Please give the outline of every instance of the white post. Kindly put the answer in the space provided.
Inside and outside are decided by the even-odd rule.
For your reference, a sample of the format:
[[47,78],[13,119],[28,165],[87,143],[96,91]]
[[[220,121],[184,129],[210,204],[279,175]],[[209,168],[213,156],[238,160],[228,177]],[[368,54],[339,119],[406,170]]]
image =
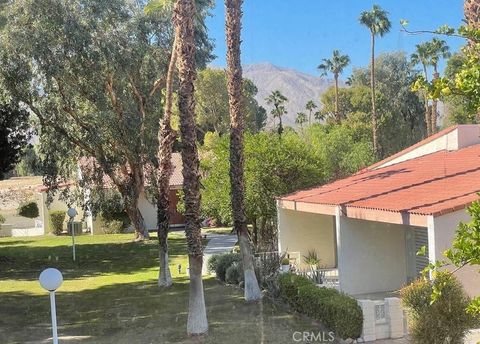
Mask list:
[[72,233],[72,243],[73,257],[73,261],[76,261],[75,241],[75,230],[73,226],[73,218],[71,218],[70,221],[70,229]]
[[56,315],[55,295],[55,291],[51,291],[49,292],[50,296],[51,310],[52,326],[53,344],[58,344],[57,324]]

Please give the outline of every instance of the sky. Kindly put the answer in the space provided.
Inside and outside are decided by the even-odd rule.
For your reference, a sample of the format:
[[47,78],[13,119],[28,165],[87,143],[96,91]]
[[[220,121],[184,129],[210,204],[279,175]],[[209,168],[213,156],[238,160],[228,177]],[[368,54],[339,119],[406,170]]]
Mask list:
[[[463,0],[379,0],[375,1],[361,0],[244,0],[244,11],[242,37],[242,63],[247,64],[267,62],[283,67],[291,68],[313,75],[318,75],[317,67],[323,59],[331,57],[333,49],[338,49],[344,54],[349,54],[352,64],[345,70],[344,77],[349,75],[353,67],[368,66],[370,57],[370,32],[359,24],[358,18],[361,11],[370,9],[376,3],[389,12],[392,25],[391,32],[376,41],[376,53],[396,51],[404,51],[409,54],[413,52],[416,44],[431,39],[431,34],[411,35],[401,32],[400,19],[409,20],[408,30],[433,30],[445,24],[455,27],[462,25],[463,11]],[[225,12],[223,1],[217,0],[217,4],[207,22],[210,37],[215,41],[214,53],[217,57],[210,65],[218,67],[225,67],[225,57],[226,51],[224,25]],[[452,51],[457,51],[464,42],[461,38],[445,38]],[[441,63],[439,68],[443,69],[445,63]]]

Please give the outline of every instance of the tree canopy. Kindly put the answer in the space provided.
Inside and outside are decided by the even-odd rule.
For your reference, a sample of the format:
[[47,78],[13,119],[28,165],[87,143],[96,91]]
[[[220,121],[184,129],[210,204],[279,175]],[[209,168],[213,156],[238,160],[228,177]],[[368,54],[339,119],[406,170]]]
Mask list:
[[5,174],[12,170],[15,164],[19,162],[31,136],[32,132],[28,123],[29,115],[25,108],[21,108],[15,104],[0,104],[0,180],[4,178]]

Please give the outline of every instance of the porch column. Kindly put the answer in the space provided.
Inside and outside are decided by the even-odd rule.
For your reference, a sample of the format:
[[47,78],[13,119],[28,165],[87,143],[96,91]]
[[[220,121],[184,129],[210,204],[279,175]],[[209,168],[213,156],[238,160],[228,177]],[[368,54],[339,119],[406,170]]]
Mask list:
[[348,263],[345,254],[344,250],[342,250],[342,228],[344,227],[344,223],[345,219],[343,210],[341,206],[337,206],[335,210],[335,219],[336,241],[336,254],[337,258],[338,280],[338,284],[339,290],[345,291],[342,284],[345,279],[343,278],[344,270],[346,269],[343,269],[344,265]]

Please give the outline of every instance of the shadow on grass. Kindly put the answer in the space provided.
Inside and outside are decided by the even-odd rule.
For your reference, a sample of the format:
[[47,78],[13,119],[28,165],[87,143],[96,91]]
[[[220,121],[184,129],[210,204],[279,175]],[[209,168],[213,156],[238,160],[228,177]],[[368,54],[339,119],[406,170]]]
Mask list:
[[[76,244],[76,262],[72,262],[72,245],[41,246],[27,245],[28,241],[23,242],[19,240],[0,243],[0,256],[7,257],[6,262],[0,266],[0,281],[5,279],[22,280],[36,280],[40,271],[48,267],[55,267],[62,271],[66,279],[71,279],[101,275],[107,273],[113,274],[118,273],[127,274],[140,272],[158,266],[158,241],[151,240],[140,243],[131,242],[83,243]],[[174,237],[169,239],[169,247],[170,257],[174,258],[186,252],[185,238]]]
[[[177,283],[170,289],[159,289],[155,283],[138,283],[116,284],[79,292],[59,292],[57,296],[57,311],[60,336],[78,336],[78,340],[69,340],[69,342],[94,343],[255,343],[294,343],[292,336],[295,331],[312,331],[317,332],[322,329],[316,324],[288,313],[267,300],[257,303],[245,303],[242,296],[243,292],[235,288],[225,286],[212,279],[204,280],[207,312],[210,327],[208,336],[192,338],[186,337],[186,327],[188,307],[188,283]],[[2,301],[0,305],[0,342],[5,343],[34,341],[40,344],[51,336],[48,295],[34,296],[23,293],[2,293]]]

